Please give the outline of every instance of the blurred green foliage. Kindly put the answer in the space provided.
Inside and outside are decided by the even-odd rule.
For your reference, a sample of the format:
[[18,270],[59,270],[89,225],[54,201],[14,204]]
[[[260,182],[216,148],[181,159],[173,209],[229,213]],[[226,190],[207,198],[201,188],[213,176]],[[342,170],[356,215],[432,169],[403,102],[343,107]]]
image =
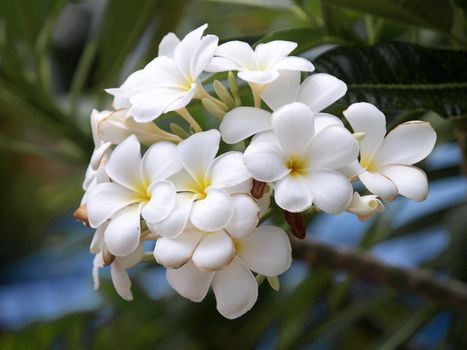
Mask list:
[[[315,61],[318,70],[335,74],[349,84],[349,97],[331,111],[338,113],[351,101],[364,99],[376,103],[396,122],[416,118],[429,119],[438,131],[440,142],[454,141],[451,117],[458,119],[467,114],[467,43],[466,0],[300,0],[250,1],[118,0],[96,1],[38,0],[0,0],[0,190],[2,197],[0,220],[3,224],[0,240],[0,261],[5,264],[41,247],[59,243],[44,227],[53,218],[68,212],[80,202],[82,177],[92,148],[88,118],[92,107],[109,108],[111,100],[102,89],[118,86],[130,72],[150,61],[156,55],[158,41],[170,30],[182,34],[205,22],[209,23],[209,31],[225,40],[237,38],[252,43],[281,39],[299,42],[297,52]],[[104,292],[106,310],[71,315],[54,322],[31,325],[21,333],[0,333],[0,349],[66,348],[177,349],[250,349],[262,343],[282,349],[304,348],[312,344],[319,348],[367,349],[415,348],[410,341],[417,330],[430,321],[440,309],[422,301],[416,309],[401,301],[402,296],[393,290],[370,289],[367,297],[354,297],[355,281],[348,277],[343,283],[335,283],[332,272],[319,268],[294,288],[276,293],[263,286],[255,310],[238,320],[228,322],[216,314],[213,298],[200,305],[189,303],[176,296],[155,301],[150,299],[136,285],[135,302],[128,304],[118,299],[107,284]],[[401,236],[442,221],[448,223],[453,244],[428,266],[443,269],[460,279],[467,280],[465,254],[465,206],[455,205],[392,230],[388,224],[391,218],[383,216],[371,226],[361,244],[365,249],[392,237]],[[458,321],[439,346],[462,349],[465,344],[466,315],[456,315]],[[203,126],[215,125],[213,118],[202,113],[200,105],[192,107],[192,112]],[[429,172],[430,179],[446,178],[460,173],[456,167]],[[323,54],[323,48],[332,49]]]

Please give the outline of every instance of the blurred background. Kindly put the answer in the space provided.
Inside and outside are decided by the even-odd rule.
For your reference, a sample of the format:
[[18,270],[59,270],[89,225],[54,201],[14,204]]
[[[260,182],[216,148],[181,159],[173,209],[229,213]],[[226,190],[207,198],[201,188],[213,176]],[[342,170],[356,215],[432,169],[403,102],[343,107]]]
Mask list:
[[[102,289],[93,291],[91,272],[93,256],[87,250],[93,233],[71,217],[82,196],[81,182],[93,147],[89,123],[91,108],[111,109],[111,100],[102,89],[121,85],[127,75],[156,56],[159,40],[170,30],[181,36],[204,23],[209,23],[209,31],[224,40],[239,39],[252,43],[283,38],[300,43],[296,53],[311,59],[319,72],[330,72],[349,84],[349,95],[329,111],[338,114],[353,101],[370,101],[386,112],[391,127],[405,120],[420,119],[430,121],[439,134],[436,150],[421,166],[427,171],[431,183],[428,200],[420,204],[400,198],[387,205],[386,212],[362,224],[351,213],[334,216],[315,214],[307,222],[308,239],[339,247],[358,247],[389,264],[411,269],[421,267],[467,282],[467,182],[461,171],[466,144],[467,80],[466,0],[434,0],[239,0],[235,1],[125,0],[70,1],[66,0],[0,0],[0,223],[0,349],[344,349],[466,349],[467,323],[466,314],[420,296],[380,285],[362,282],[341,271],[314,267],[298,259],[281,279],[281,290],[275,293],[265,282],[260,287],[260,298],[251,312],[233,322],[222,318],[216,311],[212,294],[202,304],[194,304],[173,293],[165,281],[165,271],[154,264],[142,264],[131,270],[135,300],[129,304],[118,297],[111,284],[108,271],[102,270]],[[194,110],[195,117],[205,126],[214,123],[211,117]]]

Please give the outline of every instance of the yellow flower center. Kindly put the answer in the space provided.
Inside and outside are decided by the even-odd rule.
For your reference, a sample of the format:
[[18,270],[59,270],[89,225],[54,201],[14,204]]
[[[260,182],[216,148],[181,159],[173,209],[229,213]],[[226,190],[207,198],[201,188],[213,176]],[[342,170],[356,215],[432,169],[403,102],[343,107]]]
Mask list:
[[202,176],[198,176],[194,179],[193,183],[190,184],[189,188],[190,192],[196,193],[195,194],[197,198],[198,199],[202,199],[206,198],[207,194],[207,188],[211,185],[211,181],[210,179],[206,179]]
[[371,159],[363,157],[362,158],[360,161],[360,166],[370,172],[374,172],[377,168],[377,165],[375,161]]
[[149,190],[149,185],[148,181],[144,181],[140,183],[139,183],[136,188],[137,192],[137,198],[138,202],[145,203],[149,202],[151,198],[151,194]]
[[242,246],[242,244],[240,240],[238,239],[233,239],[234,246],[237,253],[241,250]]
[[305,159],[294,156],[291,156],[288,160],[286,165],[289,170],[290,168],[290,175],[295,177],[296,176],[304,176],[307,174],[307,170],[308,166],[307,162]]

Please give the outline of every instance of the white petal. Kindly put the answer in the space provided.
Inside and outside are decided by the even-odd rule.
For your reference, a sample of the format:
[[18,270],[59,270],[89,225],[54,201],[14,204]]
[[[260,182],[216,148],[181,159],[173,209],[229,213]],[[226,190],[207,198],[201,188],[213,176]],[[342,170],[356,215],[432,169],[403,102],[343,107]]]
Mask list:
[[287,155],[301,156],[309,144],[314,135],[314,119],[313,114],[309,107],[301,103],[295,102],[284,106],[272,114],[272,123],[274,131],[282,147]]
[[141,169],[143,178],[150,183],[158,180],[162,180],[166,179],[177,172],[181,170],[182,166],[178,158],[176,145],[169,142],[162,141],[155,144],[150,147],[143,156]]
[[96,185],[91,194],[86,201],[89,219],[91,226],[97,228],[114,215],[118,211],[127,206],[138,202],[137,195],[136,193],[116,183],[103,183]]
[[178,144],[177,149],[178,155],[184,167],[190,174],[193,178],[204,177],[215,157],[219,148],[220,138],[220,134],[218,130],[213,129],[208,131],[197,133],[192,135]]
[[217,302],[217,310],[225,317],[229,319],[233,319],[242,315],[251,309],[257,300],[258,290],[258,286],[256,280],[253,275],[243,263],[241,260],[235,257],[227,267],[220,271],[216,272],[212,282],[212,286]]
[[229,144],[233,144],[243,140],[257,133],[272,129],[271,120],[271,113],[262,109],[251,107],[238,107],[226,113],[220,125],[219,129],[225,142]]
[[111,276],[114,287],[117,292],[124,300],[129,301],[133,301],[133,296],[131,290],[131,282],[128,275],[126,271],[118,262],[114,262],[111,266]]
[[344,125],[340,119],[330,114],[326,113],[318,113],[314,115],[315,119],[315,125],[314,123],[315,130],[315,134],[317,134],[320,132],[325,128],[332,125],[335,126],[339,126],[344,127]]
[[[266,182],[275,181],[287,175],[290,171],[286,166],[287,161],[281,148],[274,143],[258,142],[251,142],[245,151],[244,156],[244,163],[248,170],[255,179]],[[270,133],[273,137],[274,134]]]
[[297,176],[288,175],[274,184],[274,197],[277,204],[281,208],[290,212],[301,212],[311,207],[312,203],[313,197],[308,187],[306,179],[299,175]]
[[207,24],[204,24],[186,35],[177,46],[174,51],[174,59],[180,72],[188,79],[192,76],[192,61],[202,38],[202,36],[207,27]]
[[163,237],[168,238],[173,238],[181,234],[185,228],[187,224],[191,211],[194,199],[193,193],[180,193],[176,195],[176,203],[174,209],[167,218],[159,222],[152,224],[148,224],[149,229],[154,233]]
[[363,103],[354,103],[346,110],[343,113],[355,132],[362,132],[366,135],[360,143],[360,154],[362,159],[371,160],[373,156],[378,150],[382,143],[386,132],[386,119],[383,113],[377,109],[373,104]]
[[214,274],[213,272],[204,272],[197,269],[193,262],[190,261],[178,269],[167,269],[166,273],[166,277],[169,284],[174,290],[182,296],[194,302],[199,302],[203,300],[207,293],[211,284]]
[[206,233],[197,247],[194,252],[192,258],[193,263],[202,271],[215,271],[221,269],[230,262],[235,254],[235,247],[231,237],[223,230],[214,232]]
[[297,46],[297,43],[289,41],[276,40],[269,42],[256,45],[255,51],[256,59],[258,68],[263,69],[270,68],[290,54]]
[[128,255],[136,249],[138,245],[140,236],[140,206],[135,204],[123,209],[114,215],[109,223],[105,232],[105,244],[111,253],[116,256],[124,256]]
[[346,210],[357,215],[361,221],[365,221],[369,219],[373,215],[378,212],[383,212],[385,209],[384,204],[374,195],[370,195],[360,196],[359,192],[354,192],[351,202]]
[[308,165],[310,168],[331,169],[337,169],[349,165],[358,159],[359,147],[358,143],[348,130],[340,126],[329,126],[316,135],[309,146],[307,151]]
[[168,113],[169,112],[178,110],[187,106],[191,101],[194,97],[198,88],[196,82],[189,84],[189,88],[184,89],[184,92],[180,94],[177,98],[171,101],[167,106],[164,111],[164,113]]
[[206,35],[200,42],[197,46],[196,51],[192,54],[191,71],[192,75],[191,78],[196,79],[207,67],[211,61],[217,48],[218,41],[218,37],[214,35]]
[[223,188],[223,190],[227,193],[231,195],[234,194],[249,194],[252,188],[253,182],[253,180],[254,179],[250,178],[234,186]]
[[399,125],[388,133],[377,155],[378,165],[393,164],[397,164],[412,165],[426,158],[432,151],[436,141],[436,133],[429,123],[421,121],[411,121]]
[[142,261],[144,254],[144,243],[145,242],[141,241],[136,249],[130,254],[126,256],[122,257],[116,257],[115,261],[118,261],[118,265],[119,263],[123,268],[127,269],[131,268],[135,266]]
[[380,172],[392,181],[396,186],[399,194],[416,201],[422,201],[426,199],[428,192],[428,182],[426,174],[420,169],[412,166],[400,165],[389,165],[380,169]]
[[238,255],[249,269],[257,273],[267,276],[276,276],[285,272],[290,266],[292,261],[291,246],[288,236],[281,228],[269,225],[265,225],[259,227],[252,233],[238,240],[236,246]]
[[338,169],[336,170],[338,171],[345,175],[346,177],[351,178],[358,175],[363,172],[367,170],[363,168],[362,168],[358,160],[353,161],[351,164]]
[[307,104],[313,112],[320,112],[331,105],[345,95],[347,90],[346,84],[342,81],[331,75],[323,73],[317,73],[319,74],[314,74],[304,80],[297,93],[297,101]]
[[233,67],[225,67],[229,70],[235,67],[246,69],[253,69],[256,65],[253,49],[247,43],[239,41],[231,41],[223,44],[218,47],[216,51],[216,56],[222,57],[227,59],[233,63]]
[[203,199],[197,200],[193,205],[190,217],[190,220],[192,224],[201,230],[206,231],[216,231],[226,226],[230,221],[234,212],[234,208],[232,200],[228,194],[222,190],[210,186],[207,191],[207,196]]
[[111,151],[111,145],[113,145],[109,142],[106,142],[95,148],[92,155],[89,163],[92,168],[92,169],[97,170],[101,164],[102,160],[105,156],[108,156]]
[[93,236],[92,243],[91,241],[90,247],[90,251],[91,253],[96,254],[100,252],[102,248],[102,246],[104,242],[104,233],[108,223],[104,223],[97,228]]
[[166,112],[169,106],[177,101],[184,98],[187,94],[191,93],[193,96],[193,92],[188,91],[180,87],[176,88],[168,88],[165,87],[161,88],[156,88],[137,93],[130,98],[132,106],[129,111],[129,112],[137,122],[144,123],[150,122]]
[[218,72],[235,71],[239,70],[243,68],[231,60],[223,57],[213,57],[209,65],[204,69],[208,72]]
[[178,268],[188,262],[191,258],[196,247],[205,233],[195,229],[188,229],[175,238],[169,239],[161,237],[162,238],[157,239],[154,251],[154,255],[157,262],[167,268]]
[[372,173],[368,171],[365,171],[359,174],[360,181],[361,181],[369,191],[383,199],[385,201],[390,201],[394,199],[397,195],[397,188],[393,182],[383,175],[378,173]]
[[231,151],[223,154],[215,159],[209,171],[208,177],[212,180],[211,185],[214,187],[223,189],[238,185],[252,177],[246,168],[243,161],[243,153]]
[[309,186],[313,197],[314,204],[328,214],[337,214],[343,212],[348,206],[352,198],[353,190],[350,181],[340,173],[332,170],[324,170],[313,169],[307,177]]
[[256,227],[258,223],[259,219],[259,213],[260,209],[254,200],[250,195],[244,194],[239,194],[231,196],[234,206],[234,214],[229,224],[225,227],[225,231],[229,233],[231,237],[241,237],[246,235],[252,232]]
[[170,58],[173,58],[175,48],[180,42],[180,41],[177,36],[173,33],[169,33],[163,37],[159,45],[159,46],[158,56],[166,56]]
[[311,72],[315,69],[312,63],[306,59],[301,57],[295,57],[291,56],[293,57],[286,57],[281,60],[275,64],[274,64],[272,68],[276,70],[291,70],[300,71]]
[[238,73],[238,77],[248,82],[259,84],[266,84],[270,83],[275,80],[279,76],[279,72],[275,70],[268,70],[264,71],[260,70],[252,70],[250,71],[241,71]]
[[146,222],[151,223],[156,223],[166,219],[173,210],[175,206],[176,202],[176,190],[172,183],[168,181],[159,181],[152,184],[150,188],[151,197],[148,203],[145,204],[141,212],[142,216]]
[[137,191],[141,182],[140,170],[141,162],[140,145],[135,135],[129,137],[115,148],[106,166],[106,172],[113,181],[130,189]]
[[261,92],[261,97],[266,104],[273,110],[276,110],[285,105],[296,101],[296,97],[297,91],[300,85],[301,74],[299,71],[289,70],[280,71],[280,76],[275,80],[266,86],[262,93]]

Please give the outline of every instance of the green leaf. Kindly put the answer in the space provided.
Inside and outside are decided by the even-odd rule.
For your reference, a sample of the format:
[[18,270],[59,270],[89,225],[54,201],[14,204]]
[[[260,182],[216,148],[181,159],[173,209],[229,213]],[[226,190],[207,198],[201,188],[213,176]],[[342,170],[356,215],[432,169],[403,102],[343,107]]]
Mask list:
[[366,13],[383,17],[408,24],[431,28],[435,28],[443,32],[449,32],[453,23],[453,8],[450,1],[428,0],[336,0],[327,0],[327,2]]
[[296,28],[294,29],[282,30],[273,32],[265,36],[261,39],[255,43],[255,45],[268,42],[275,40],[288,40],[296,42],[298,45],[292,54],[298,54],[306,51],[318,45],[325,43],[343,43],[341,39],[331,36],[327,35],[325,30],[322,28]]
[[348,84],[348,92],[342,101],[348,105],[355,102],[366,101],[374,104],[380,109],[397,111],[418,109],[434,111],[444,117],[449,117],[467,114],[467,66],[465,62],[466,52],[460,51],[426,48],[412,44],[400,43],[390,43],[369,47],[340,47],[327,52],[319,57],[313,62],[317,72],[331,73]]

